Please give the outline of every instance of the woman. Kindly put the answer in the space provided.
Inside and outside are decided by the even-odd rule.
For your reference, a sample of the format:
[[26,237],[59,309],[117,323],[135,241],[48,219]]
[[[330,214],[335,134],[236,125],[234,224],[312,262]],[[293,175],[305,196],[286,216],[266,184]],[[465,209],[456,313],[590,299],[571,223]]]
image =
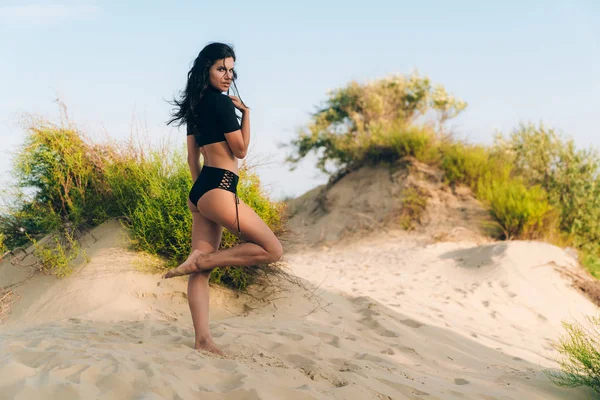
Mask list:
[[[200,52],[188,74],[187,86],[179,102],[175,100],[176,107],[169,124],[178,121],[178,125],[187,124],[188,163],[194,183],[188,195],[188,206],[193,216],[191,252],[185,262],[165,274],[164,279],[188,274],[188,299],[195,331],[195,348],[206,350],[223,355],[212,339],[208,323],[209,307],[209,277],[212,269],[223,266],[246,266],[274,262],[281,258],[283,250],[279,240],[261,218],[237,196],[238,170],[238,160],[246,156],[250,138],[250,109],[236,96],[223,95],[224,90],[229,93],[230,85],[235,83],[237,75],[234,70],[235,54],[230,46],[220,43],[211,43]],[[224,227],[241,239],[243,243],[228,249],[217,251]],[[235,110],[239,110],[242,115],[240,127]],[[199,157],[202,153],[204,163],[201,170]]]

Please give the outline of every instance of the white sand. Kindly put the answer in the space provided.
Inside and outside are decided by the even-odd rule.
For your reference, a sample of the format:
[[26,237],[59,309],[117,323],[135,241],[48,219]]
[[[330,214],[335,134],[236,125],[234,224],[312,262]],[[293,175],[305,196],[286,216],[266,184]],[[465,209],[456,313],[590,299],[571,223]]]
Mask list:
[[[398,233],[326,249],[299,251],[285,256],[291,272],[305,279],[306,289],[290,285],[267,304],[217,288],[211,290],[211,326],[216,341],[230,357],[225,359],[192,350],[193,331],[185,297],[186,280],[160,281],[159,276],[140,273],[131,266],[140,256],[125,250],[118,226],[109,222],[93,231],[99,241],[87,246],[91,262],[66,279],[58,280],[50,276],[36,276],[13,289],[17,299],[7,322],[0,329],[0,399],[160,399],[499,399],[591,399],[594,393],[587,388],[565,389],[553,385],[541,370],[556,367],[550,342],[563,333],[559,321],[597,312],[597,308],[575,290],[555,269],[572,268],[574,263],[561,249],[541,243],[513,242],[479,246],[465,242],[422,245],[415,238]],[[0,287],[19,282],[29,273],[4,262],[0,266]]]

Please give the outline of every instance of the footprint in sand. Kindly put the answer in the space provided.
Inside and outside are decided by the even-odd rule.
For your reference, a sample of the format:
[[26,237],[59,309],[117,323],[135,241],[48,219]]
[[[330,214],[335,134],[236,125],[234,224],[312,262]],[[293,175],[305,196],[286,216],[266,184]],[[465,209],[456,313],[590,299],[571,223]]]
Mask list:
[[298,354],[289,354],[284,357],[285,359],[296,367],[300,367],[314,365],[314,360],[311,359]]
[[466,291],[460,288],[453,288],[454,290],[455,291],[462,294],[466,297],[467,293]]
[[370,317],[367,317],[360,320],[359,322],[363,325],[369,328],[374,331],[377,335],[385,337],[396,337],[399,335],[395,332],[387,329],[374,319]]
[[318,335],[323,341],[325,343],[334,347],[339,348],[340,344],[339,337],[335,335],[327,333],[321,332],[319,332]]
[[[217,391],[223,393],[227,393],[242,387],[245,383],[245,379],[247,376],[243,374],[238,373],[230,376],[218,382],[216,382],[214,386],[216,387]],[[251,398],[249,397],[243,397],[246,398]]]
[[[377,380],[391,388],[392,388],[399,392],[405,396],[414,395],[423,396],[429,396],[429,393],[422,391],[410,386],[402,384],[398,382],[394,382],[381,378],[377,378]],[[415,396],[411,396],[412,399]]]
[[545,322],[549,320],[543,315],[539,313],[536,314],[536,315],[538,319],[539,319]]
[[322,378],[329,382],[332,386],[337,387],[343,387],[349,384],[348,380],[327,373],[313,366],[304,366],[299,368],[299,370],[312,380],[315,381]]
[[276,333],[282,336],[287,337],[288,337],[294,341],[300,341],[305,338],[304,337],[304,336],[288,332],[281,331]]
[[336,358],[328,360],[335,364],[339,365],[339,371],[342,372],[357,372],[361,370],[361,367],[347,360],[341,359],[334,359]]
[[393,366],[393,363],[390,363],[387,359],[368,353],[358,353],[354,358],[358,360],[362,360],[369,361],[382,365]]
[[420,357],[420,354],[413,348],[402,346],[396,348],[398,349],[398,350],[406,354],[408,354],[415,355]]
[[403,319],[405,320],[401,320],[400,322],[407,326],[411,327],[412,328],[419,328],[425,325],[417,321],[410,319]]

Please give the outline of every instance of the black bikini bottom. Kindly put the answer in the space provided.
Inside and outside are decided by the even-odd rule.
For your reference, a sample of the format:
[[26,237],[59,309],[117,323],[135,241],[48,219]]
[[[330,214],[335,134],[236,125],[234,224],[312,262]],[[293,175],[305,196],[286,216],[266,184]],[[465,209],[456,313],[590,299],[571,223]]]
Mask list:
[[189,193],[189,198],[192,203],[197,206],[198,202],[203,195],[209,191],[216,188],[227,190],[235,195],[236,217],[238,228],[238,233],[241,234],[239,222],[239,216],[238,209],[239,199],[237,195],[237,185],[239,180],[239,176],[228,170],[204,165],[202,168],[200,174],[194,183]]

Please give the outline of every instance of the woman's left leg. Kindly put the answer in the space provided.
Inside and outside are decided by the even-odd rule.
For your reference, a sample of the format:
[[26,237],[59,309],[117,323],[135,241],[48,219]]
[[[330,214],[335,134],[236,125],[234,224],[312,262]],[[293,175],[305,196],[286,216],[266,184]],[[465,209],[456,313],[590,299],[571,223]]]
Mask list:
[[[192,317],[195,333],[195,348],[209,351],[221,355],[225,355],[215,344],[212,339],[209,326],[209,283],[210,271],[191,274],[188,280],[188,301]],[[203,216],[188,198],[188,206],[192,214],[192,252],[188,258],[195,259],[199,253],[211,253],[218,249],[221,239],[223,228]]]

